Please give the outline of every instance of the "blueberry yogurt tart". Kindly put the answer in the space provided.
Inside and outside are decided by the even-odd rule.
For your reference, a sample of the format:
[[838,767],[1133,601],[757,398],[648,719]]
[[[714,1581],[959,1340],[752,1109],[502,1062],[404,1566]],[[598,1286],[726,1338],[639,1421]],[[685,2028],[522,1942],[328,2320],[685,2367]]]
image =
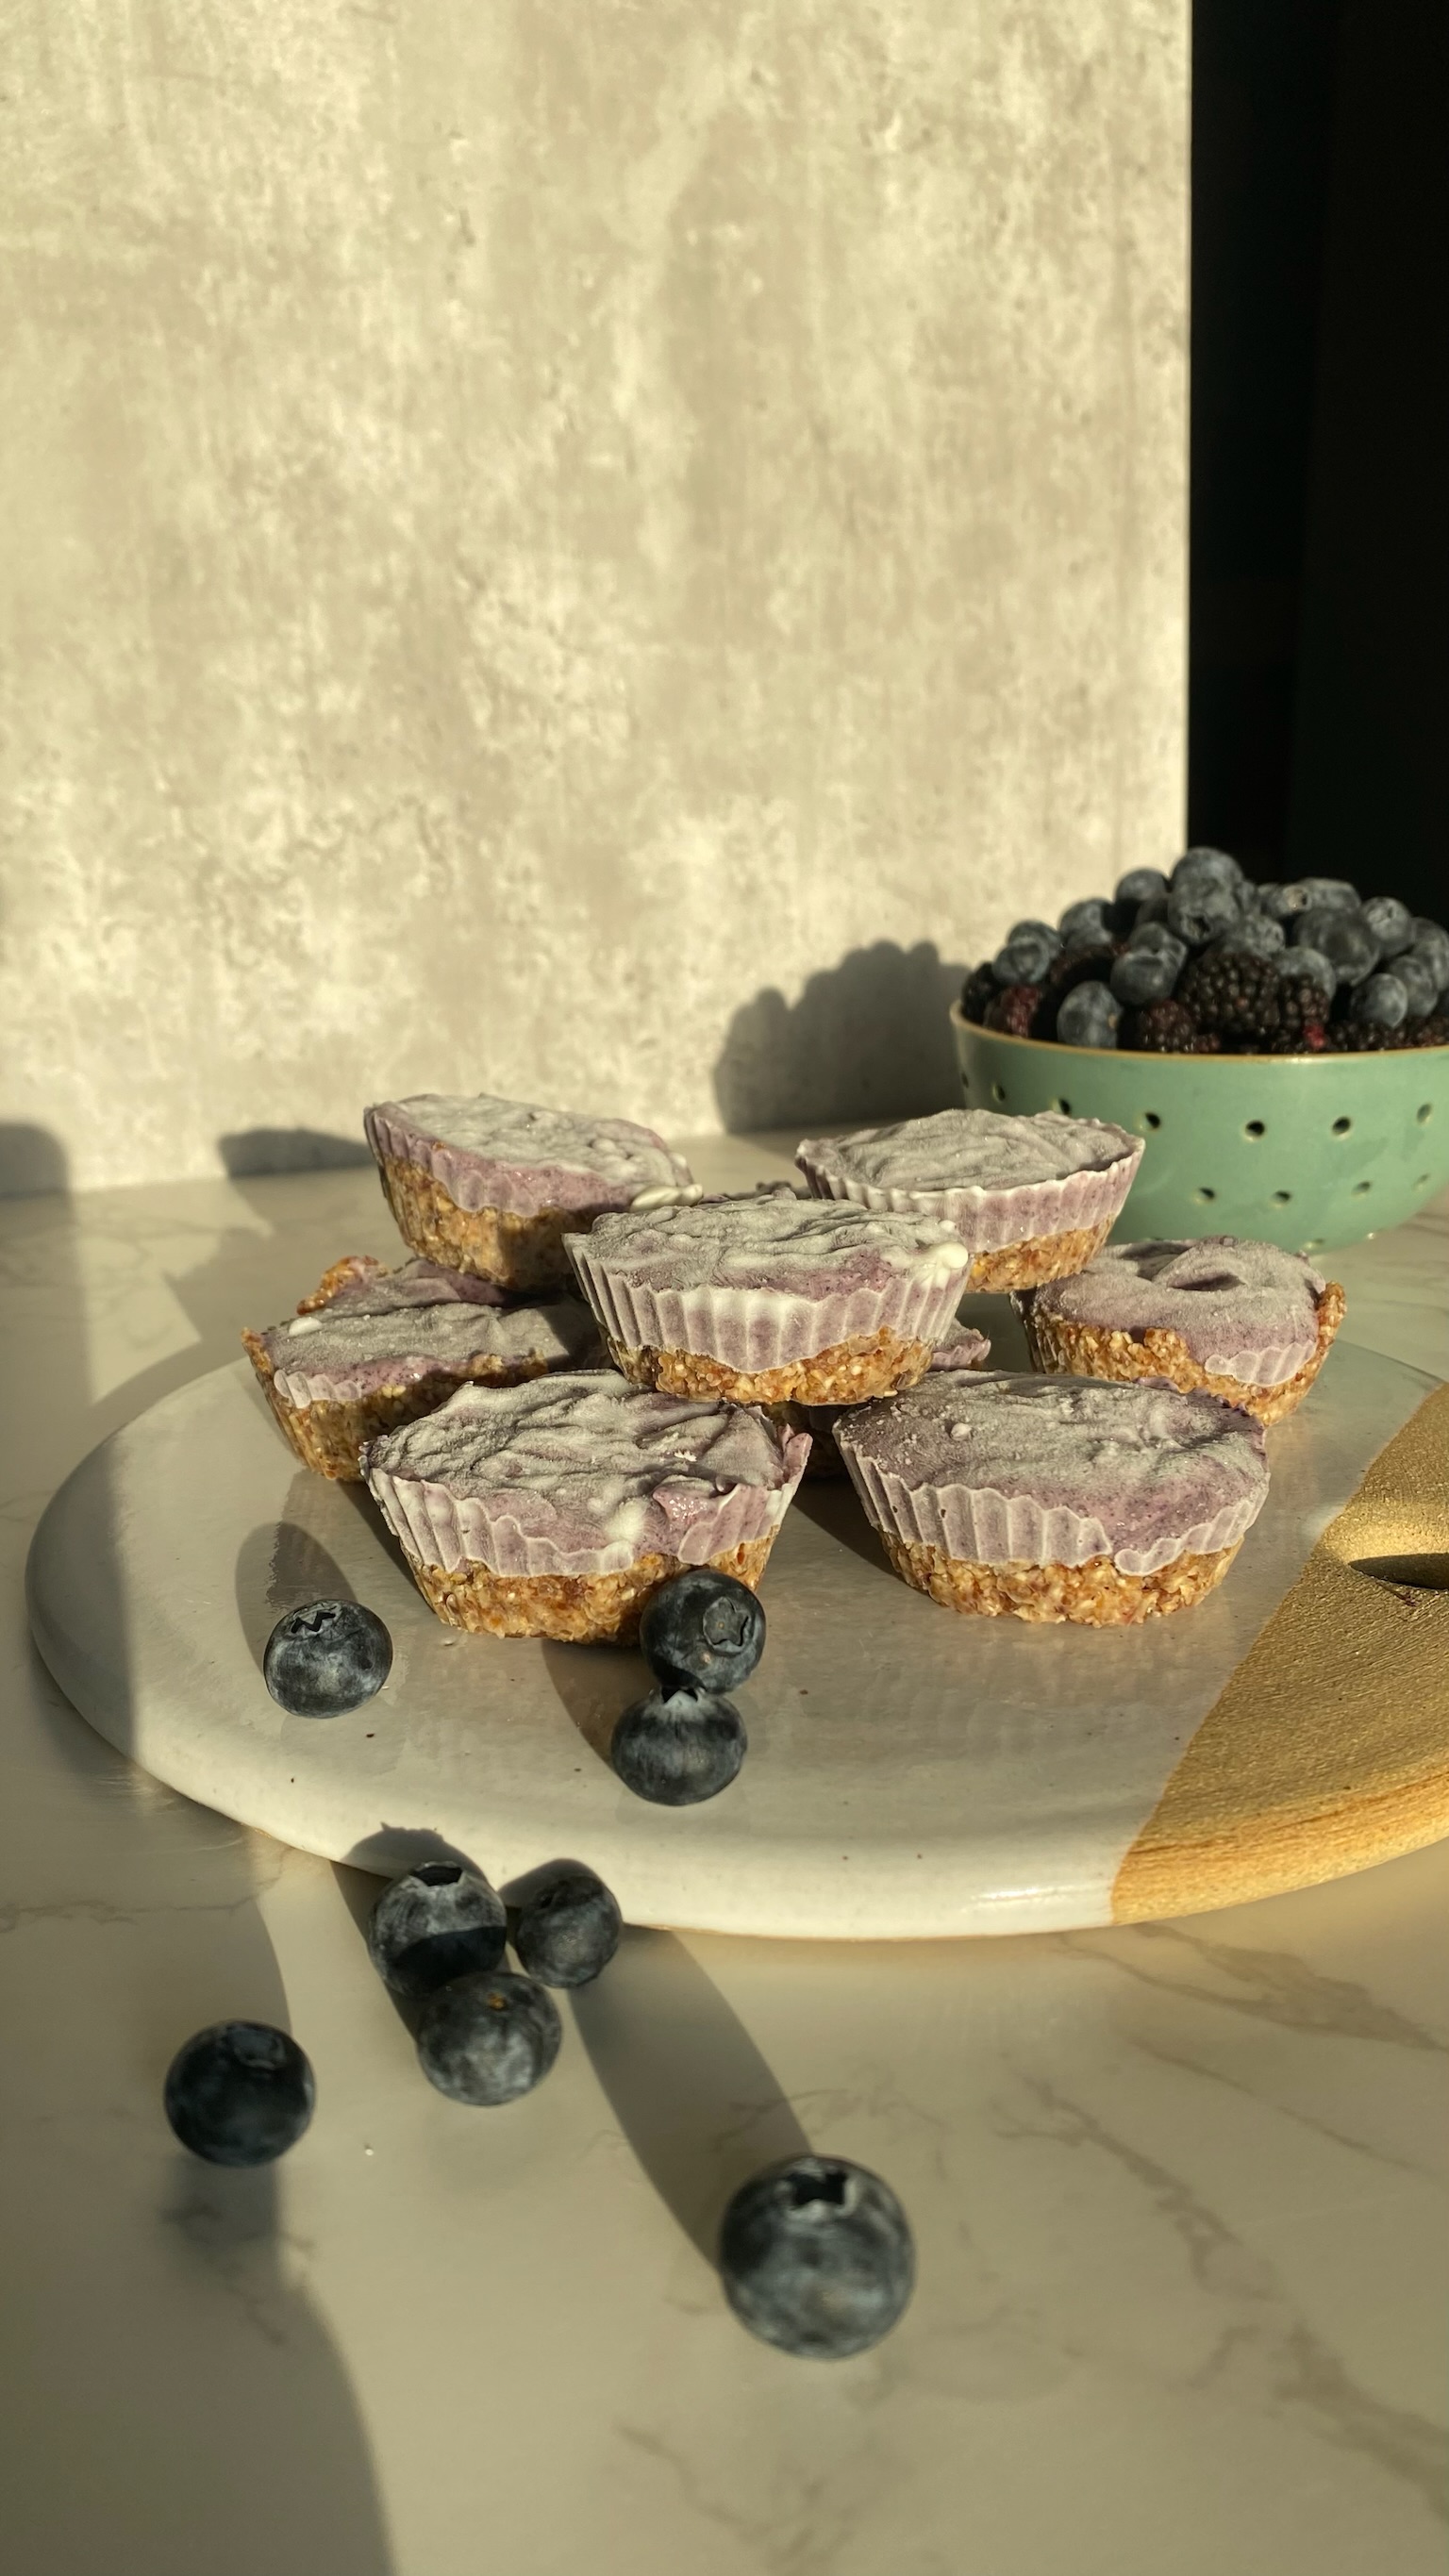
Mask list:
[[1053,1112],[1017,1117],[964,1107],[836,1138],[802,1141],[796,1157],[814,1196],[853,1203],[873,1211],[909,1212],[946,1221],[969,1250],[972,1291],[1022,1288],[1082,1269],[1105,1241],[1126,1200],[1143,1151],[1142,1141],[1115,1125]]
[[1346,1309],[1343,1288],[1325,1279],[1300,1255],[1260,1241],[1220,1236],[1191,1241],[1157,1240],[1106,1246],[1082,1274],[1022,1293],[1018,1301],[1033,1362],[1040,1370],[1123,1381],[1158,1376],[1182,1390],[1206,1389],[1244,1408],[1266,1425],[1282,1420],[1300,1405],[1323,1365]]
[[835,1435],[856,1488],[895,1571],[913,1587],[958,1612],[1101,1627],[1131,1625],[1194,1605],[1222,1580],[1268,1492],[1265,1433],[1248,1415],[1213,1394],[1179,1391],[1157,1380],[1131,1384],[989,1372],[936,1373],[891,1404],[874,1404],[838,1422]]
[[395,1270],[355,1256],[336,1263],[291,1319],[241,1336],[269,1405],[291,1446],[305,1465],[334,1480],[359,1481],[361,1447],[381,1432],[435,1409],[467,1381],[504,1385],[559,1369],[577,1370],[603,1360],[592,1315],[575,1295],[565,1292],[532,1304],[506,1301],[489,1283],[419,1260]]
[[953,1330],[969,1258],[950,1225],[934,1216],[764,1194],[599,1218],[590,1233],[567,1238],[580,1283],[593,1308],[615,1364],[630,1381],[680,1395],[721,1397],[735,1403],[803,1406],[862,1402],[913,1383],[927,1372],[935,1349]]
[[612,1371],[555,1375],[504,1389],[465,1386],[440,1410],[369,1443],[362,1460],[366,1482],[430,1606],[448,1624],[468,1631],[594,1642],[633,1642],[646,1602],[686,1567],[708,1565],[755,1588],[804,1468],[809,1438],[755,1410],[634,1390]]
[[700,1196],[687,1166],[653,1131],[628,1121],[550,1110],[486,1094],[467,1096],[425,1094],[370,1106],[363,1121],[390,1209],[409,1248],[422,1256],[517,1292],[568,1282],[569,1268],[562,1237],[607,1209],[652,1208]]
[[[844,1477],[846,1470],[834,1437],[836,1423],[844,1407],[834,1405],[801,1407],[802,1426],[809,1432],[812,1443],[805,1473],[810,1480]],[[946,1369],[983,1368],[989,1359],[991,1346],[987,1336],[957,1321],[948,1340],[937,1347],[930,1364],[932,1372]]]

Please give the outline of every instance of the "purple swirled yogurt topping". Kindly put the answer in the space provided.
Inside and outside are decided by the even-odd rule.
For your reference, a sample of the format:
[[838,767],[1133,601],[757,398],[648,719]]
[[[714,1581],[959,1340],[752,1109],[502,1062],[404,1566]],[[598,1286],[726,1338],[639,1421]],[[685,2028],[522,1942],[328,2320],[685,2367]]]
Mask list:
[[972,1109],[955,1109],[831,1139],[803,1140],[796,1158],[816,1197],[853,1201],[872,1209],[914,1210],[946,1218],[974,1252],[1113,1221],[1124,1203],[1143,1151],[1142,1140],[1113,1124],[1048,1112],[1019,1117]]
[[1267,1243],[1223,1235],[1193,1241],[1159,1240],[1109,1245],[1080,1274],[1022,1294],[1022,1305],[1067,1323],[1139,1336],[1150,1328],[1176,1332],[1200,1368],[1256,1386],[1276,1386],[1295,1376],[1311,1360],[1318,1343],[1317,1303],[1326,1281],[1302,1256]]
[[453,1302],[499,1306],[508,1304],[507,1292],[480,1277],[455,1271],[423,1258],[413,1258],[393,1269],[360,1262],[353,1276],[344,1279],[325,1300],[328,1313],[346,1312],[382,1315],[417,1307]]
[[356,1400],[389,1385],[403,1387],[440,1373],[466,1378],[480,1362],[507,1368],[579,1369],[601,1354],[594,1318],[573,1294],[509,1308],[446,1294],[424,1304],[414,1297],[384,1305],[381,1311],[338,1300],[269,1329],[258,1337],[271,1364],[277,1391],[292,1405]]
[[841,1415],[834,1434],[862,1500],[876,1524],[899,1539],[933,1545],[965,1561],[1079,1565],[1105,1553],[1128,1575],[1148,1575],[1186,1553],[1213,1553],[1237,1543],[1260,1511],[1269,1486],[1265,1436],[1260,1424],[1216,1395],[1179,1392],[1158,1379],[1125,1383],[1071,1377],[959,1372],[932,1374],[906,1394]]
[[376,1158],[411,1163],[432,1175],[458,1208],[472,1213],[487,1208],[525,1216],[559,1209],[582,1214],[607,1208],[651,1207],[696,1198],[700,1192],[686,1165],[655,1132],[629,1121],[558,1111],[485,1094],[467,1096],[423,1094],[370,1106],[363,1118],[368,1141]]
[[509,1389],[465,1386],[437,1412],[370,1442],[362,1452],[365,1479],[398,1540],[413,1559],[452,1571],[471,1561],[503,1574],[596,1575],[623,1571],[654,1552],[696,1564],[778,1529],[809,1455],[807,1435],[780,1427],[758,1409],[632,1390],[620,1376],[610,1371],[535,1379]]
[[706,1354],[741,1372],[763,1372],[884,1330],[935,1344],[952,1328],[969,1258],[952,1228],[940,1219],[763,1193],[644,1214],[604,1215],[588,1234],[565,1237],[575,1269],[605,1332],[621,1347],[683,1350]]

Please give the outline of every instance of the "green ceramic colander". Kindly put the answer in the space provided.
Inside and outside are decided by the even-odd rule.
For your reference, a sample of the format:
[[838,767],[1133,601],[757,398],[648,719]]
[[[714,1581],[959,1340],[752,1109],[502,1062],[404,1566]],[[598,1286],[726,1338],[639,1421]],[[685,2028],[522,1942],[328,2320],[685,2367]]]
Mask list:
[[1018,1114],[1054,1109],[1113,1122],[1145,1139],[1143,1160],[1118,1232],[1133,1238],[1238,1234],[1301,1250],[1346,1244],[1404,1222],[1449,1181],[1449,1046],[1357,1055],[1196,1057],[1081,1048],[987,1032],[951,1008],[966,1105]]

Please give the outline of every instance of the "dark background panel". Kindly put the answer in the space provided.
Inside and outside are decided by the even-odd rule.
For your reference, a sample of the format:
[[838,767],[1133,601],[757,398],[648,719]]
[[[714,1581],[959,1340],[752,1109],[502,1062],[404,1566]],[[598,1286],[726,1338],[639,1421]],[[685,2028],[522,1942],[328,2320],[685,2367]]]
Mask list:
[[1258,877],[1312,871],[1350,876],[1364,892],[1392,890],[1431,914],[1449,909],[1449,441],[1449,10],[1441,0],[1197,0],[1194,27],[1193,472],[1189,836],[1233,849]]

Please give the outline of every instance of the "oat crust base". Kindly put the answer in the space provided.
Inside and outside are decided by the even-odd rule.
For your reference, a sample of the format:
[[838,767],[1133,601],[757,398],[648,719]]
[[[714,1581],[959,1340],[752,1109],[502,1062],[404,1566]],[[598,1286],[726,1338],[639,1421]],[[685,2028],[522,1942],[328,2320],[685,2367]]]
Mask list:
[[1051,1280],[1074,1275],[1086,1268],[1107,1240],[1114,1219],[1095,1226],[1027,1239],[980,1253],[973,1260],[965,1286],[972,1292],[1000,1292],[1044,1284]]
[[[621,1573],[589,1577],[500,1575],[472,1561],[452,1572],[408,1559],[416,1583],[435,1613],[451,1626],[476,1634],[539,1637],[562,1641],[628,1645],[636,1641],[642,1610],[661,1586],[685,1570],[684,1560],[651,1552]],[[755,1589],[764,1571],[775,1533],[710,1558],[710,1565]]]
[[636,1387],[656,1389],[677,1396],[706,1398],[744,1405],[859,1403],[916,1385],[929,1369],[934,1345],[882,1330],[873,1335],[856,1337],[801,1360],[760,1372],[741,1372],[706,1354],[648,1346],[631,1351],[609,1339],[608,1347],[615,1366]]
[[241,1336],[267,1401],[286,1438],[304,1465],[334,1481],[361,1482],[360,1452],[363,1444],[385,1431],[437,1410],[467,1381],[510,1386],[546,1372],[542,1357],[518,1364],[484,1359],[467,1369],[434,1371],[406,1385],[384,1385],[365,1397],[341,1400],[322,1400],[300,1407],[290,1403],[276,1386],[272,1364],[258,1335],[246,1330]]
[[1012,1616],[1031,1622],[1109,1627],[1134,1625],[1193,1606],[1224,1578],[1242,1543],[1208,1554],[1185,1554],[1149,1576],[1122,1573],[1105,1554],[1076,1567],[1015,1561],[994,1564],[956,1559],[931,1544],[901,1541],[881,1530],[882,1545],[894,1570],[911,1586],[957,1612],[991,1617]]
[[1328,1282],[1317,1299],[1317,1342],[1313,1355],[1292,1378],[1270,1387],[1257,1387],[1230,1375],[1205,1371],[1175,1331],[1151,1327],[1138,1338],[1123,1331],[1087,1326],[1027,1311],[1023,1319],[1034,1367],[1047,1373],[1064,1373],[1125,1382],[1163,1376],[1182,1392],[1206,1391],[1221,1397],[1270,1426],[1292,1414],[1308,1393],[1324,1363],[1345,1313],[1345,1292],[1337,1282]]
[[456,1271],[482,1277],[508,1290],[523,1291],[571,1283],[573,1275],[563,1241],[565,1233],[589,1230],[590,1212],[553,1208],[527,1216],[487,1207],[471,1212],[460,1209],[433,1176],[411,1163],[382,1156],[379,1165],[382,1188],[399,1231],[412,1252]]

